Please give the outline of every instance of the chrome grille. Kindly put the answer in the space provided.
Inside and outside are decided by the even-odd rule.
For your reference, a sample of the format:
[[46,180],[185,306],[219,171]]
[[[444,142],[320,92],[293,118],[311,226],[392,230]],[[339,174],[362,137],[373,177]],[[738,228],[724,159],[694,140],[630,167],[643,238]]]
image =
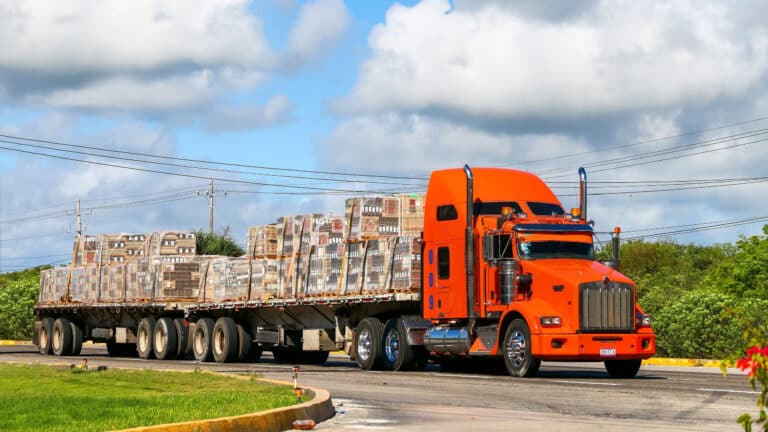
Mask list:
[[587,332],[604,331],[629,331],[634,329],[634,288],[631,284],[609,281],[605,282],[600,281],[580,284],[580,329]]

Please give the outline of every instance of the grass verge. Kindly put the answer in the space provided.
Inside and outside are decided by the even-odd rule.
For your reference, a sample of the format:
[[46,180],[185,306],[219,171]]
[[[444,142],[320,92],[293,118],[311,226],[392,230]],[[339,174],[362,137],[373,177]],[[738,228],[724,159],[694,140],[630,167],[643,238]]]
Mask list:
[[75,370],[37,365],[0,365],[0,431],[100,431],[238,415],[296,404],[296,397],[289,388],[201,372],[183,373],[142,370],[109,370],[100,372]]

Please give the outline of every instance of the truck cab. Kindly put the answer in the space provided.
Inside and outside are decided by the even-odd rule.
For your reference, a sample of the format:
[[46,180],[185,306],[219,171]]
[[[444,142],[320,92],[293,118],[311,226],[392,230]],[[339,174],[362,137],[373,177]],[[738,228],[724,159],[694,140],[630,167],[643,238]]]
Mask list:
[[425,206],[423,265],[423,318],[432,324],[424,332],[424,346],[433,357],[440,359],[475,357],[502,357],[509,373],[514,376],[536,375],[541,361],[603,361],[609,374],[616,377],[633,377],[639,369],[642,360],[655,353],[655,339],[648,317],[637,304],[635,283],[615,268],[595,260],[592,225],[586,219],[586,173],[581,169],[580,206],[567,213],[555,195],[543,181],[533,174],[517,170],[493,168],[435,170],[430,179]]

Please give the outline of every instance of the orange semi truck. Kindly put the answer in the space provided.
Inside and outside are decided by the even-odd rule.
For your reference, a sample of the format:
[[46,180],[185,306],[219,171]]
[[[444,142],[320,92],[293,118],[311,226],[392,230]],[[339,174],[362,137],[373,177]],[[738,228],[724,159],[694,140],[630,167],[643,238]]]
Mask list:
[[606,263],[595,261],[592,224],[587,220],[587,184],[585,171],[580,169],[580,206],[567,213],[553,192],[535,175],[518,170],[468,167],[433,172],[427,188],[422,237],[413,262],[421,261],[421,284],[414,291],[367,294],[339,290],[339,295],[254,299],[247,287],[248,298],[236,301],[200,300],[170,303],[151,299],[140,304],[60,303],[35,305],[37,342],[43,354],[77,353],[82,340],[106,341],[112,355],[137,353],[142,357],[173,358],[192,353],[197,360],[226,362],[258,358],[262,351],[271,351],[279,363],[324,363],[332,350],[344,349],[364,369],[411,370],[424,368],[430,359],[446,367],[473,359],[502,359],[510,376],[528,377],[536,375],[541,361],[602,361],[612,377],[629,378],[636,375],[643,360],[655,354],[655,338],[649,318],[637,304],[635,283],[618,271],[618,229],[614,239],[614,259]]

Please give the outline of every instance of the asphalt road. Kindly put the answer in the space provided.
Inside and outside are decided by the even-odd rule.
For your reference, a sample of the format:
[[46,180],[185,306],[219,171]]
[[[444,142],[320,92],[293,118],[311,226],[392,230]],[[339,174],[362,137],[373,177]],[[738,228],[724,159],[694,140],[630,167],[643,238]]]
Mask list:
[[[317,430],[338,431],[561,431],[740,431],[735,419],[744,412],[756,413],[757,393],[750,387],[745,376],[735,369],[724,378],[718,369],[651,366],[643,366],[636,379],[622,380],[610,378],[600,364],[578,363],[543,363],[539,378],[517,379],[502,374],[484,373],[449,373],[431,365],[426,372],[364,372],[345,357],[333,356],[325,366],[301,366],[299,384],[321,387],[329,390],[337,407],[337,416],[317,426]],[[84,346],[83,356],[59,358],[37,354],[33,346],[0,346],[0,362],[77,363],[88,357],[89,364],[113,367],[189,370],[194,368],[241,373],[259,373],[268,378],[292,381],[292,365],[275,364],[267,352],[259,364],[199,364],[191,360],[163,361],[108,358],[103,345]]]

